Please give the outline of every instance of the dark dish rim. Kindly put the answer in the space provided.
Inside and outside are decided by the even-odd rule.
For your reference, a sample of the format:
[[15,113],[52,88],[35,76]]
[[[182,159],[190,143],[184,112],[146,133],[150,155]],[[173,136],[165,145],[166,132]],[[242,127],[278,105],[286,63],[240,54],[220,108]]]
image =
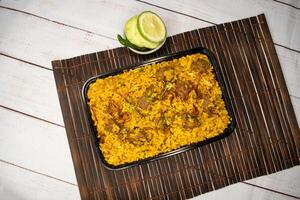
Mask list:
[[[155,58],[136,64],[129,65],[126,67],[103,73],[90,78],[84,83],[82,90],[82,96],[84,104],[85,109],[87,113],[89,122],[93,133],[93,137],[96,147],[98,153],[101,161],[103,163],[104,167],[110,170],[120,170],[135,166],[151,161],[160,160],[158,159],[169,157],[173,155],[181,153],[213,142],[224,138],[230,135],[233,131],[236,125],[235,116],[232,107],[223,78],[220,71],[220,68],[215,58],[211,52],[207,49],[202,47],[192,49],[183,51]],[[222,98],[225,102],[225,106],[231,119],[230,123],[223,133],[217,136],[192,144],[184,146],[169,152],[159,154],[155,156],[140,160],[115,166],[108,163],[105,159],[100,149],[99,142],[100,139],[98,138],[97,129],[94,125],[92,118],[91,112],[88,103],[87,92],[89,88],[90,84],[94,83],[98,78],[105,78],[109,76],[113,76],[124,72],[124,70],[134,69],[140,67],[142,67],[147,64],[159,63],[160,62],[167,61],[182,57],[188,55],[196,54],[197,53],[206,54],[213,67],[213,70],[222,92]]]

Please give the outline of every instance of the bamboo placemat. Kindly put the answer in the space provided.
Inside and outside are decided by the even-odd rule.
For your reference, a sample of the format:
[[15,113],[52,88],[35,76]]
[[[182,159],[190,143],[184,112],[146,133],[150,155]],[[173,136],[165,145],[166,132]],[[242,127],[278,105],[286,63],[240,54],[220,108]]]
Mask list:
[[[52,62],[58,93],[78,183],[82,199],[185,199],[241,181],[282,170],[299,164],[299,152],[300,136],[299,129],[269,29],[264,14],[254,17],[183,33],[168,38],[163,48],[153,55],[141,56],[133,54],[126,48],[117,48],[64,60],[57,60]],[[99,160],[91,133],[81,97],[81,88],[87,79],[98,74],[155,57],[200,46],[206,47],[214,53],[220,66],[233,106],[237,122],[237,126],[234,132],[227,138],[181,154],[120,171],[111,171],[104,168]]]

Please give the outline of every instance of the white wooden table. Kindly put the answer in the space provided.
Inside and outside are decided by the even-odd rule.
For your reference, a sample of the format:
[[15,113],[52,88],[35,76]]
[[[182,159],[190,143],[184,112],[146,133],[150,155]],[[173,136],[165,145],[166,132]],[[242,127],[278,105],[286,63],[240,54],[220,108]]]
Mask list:
[[[299,125],[300,118],[300,0],[294,0],[204,0],[200,1],[194,0],[187,1],[181,0],[171,2],[166,0],[135,1],[131,0],[115,1],[75,1],[71,0],[35,1],[18,1],[0,0],[0,199],[81,199],[78,188],[55,85],[51,64],[51,60],[71,57],[116,47],[120,46],[115,39],[117,33],[121,33],[125,21],[131,16],[144,10],[151,10],[159,14],[165,20],[169,35],[181,32],[260,14],[265,13],[267,18],[286,81]],[[239,183],[195,198],[196,199],[291,199],[300,198],[300,166],[289,169],[270,175]]]

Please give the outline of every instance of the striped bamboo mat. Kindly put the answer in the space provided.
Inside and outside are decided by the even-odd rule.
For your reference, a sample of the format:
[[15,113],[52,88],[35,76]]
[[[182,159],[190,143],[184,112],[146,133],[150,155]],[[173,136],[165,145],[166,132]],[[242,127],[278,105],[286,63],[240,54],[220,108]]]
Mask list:
[[[80,56],[64,60],[57,60],[52,62],[57,88],[78,183],[82,199],[185,199],[241,181],[282,170],[299,164],[300,133],[276,52],[264,14],[254,17],[219,25],[191,31],[169,37],[164,47],[155,54],[146,56],[135,55],[125,48],[119,48]],[[120,171],[110,171],[104,168],[99,160],[91,133],[81,97],[81,88],[87,79],[98,74],[156,57],[200,46],[208,48],[214,53],[219,63],[233,106],[237,122],[237,126],[234,132],[227,138],[181,154]]]

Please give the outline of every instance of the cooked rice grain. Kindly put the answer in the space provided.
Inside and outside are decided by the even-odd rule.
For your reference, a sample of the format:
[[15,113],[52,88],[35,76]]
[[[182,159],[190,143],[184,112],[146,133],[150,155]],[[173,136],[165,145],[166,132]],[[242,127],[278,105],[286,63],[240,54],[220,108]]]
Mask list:
[[222,93],[213,73],[213,68],[206,55],[200,54],[195,54],[163,62],[149,65],[139,68],[127,71],[121,74],[101,79],[97,79],[95,83],[91,84],[87,94],[94,124],[97,128],[98,136],[100,140],[100,148],[106,161],[112,165],[118,165],[135,161],[155,156],[162,153],[168,152],[177,148],[211,138],[221,134],[230,122],[230,118],[221,97]]

